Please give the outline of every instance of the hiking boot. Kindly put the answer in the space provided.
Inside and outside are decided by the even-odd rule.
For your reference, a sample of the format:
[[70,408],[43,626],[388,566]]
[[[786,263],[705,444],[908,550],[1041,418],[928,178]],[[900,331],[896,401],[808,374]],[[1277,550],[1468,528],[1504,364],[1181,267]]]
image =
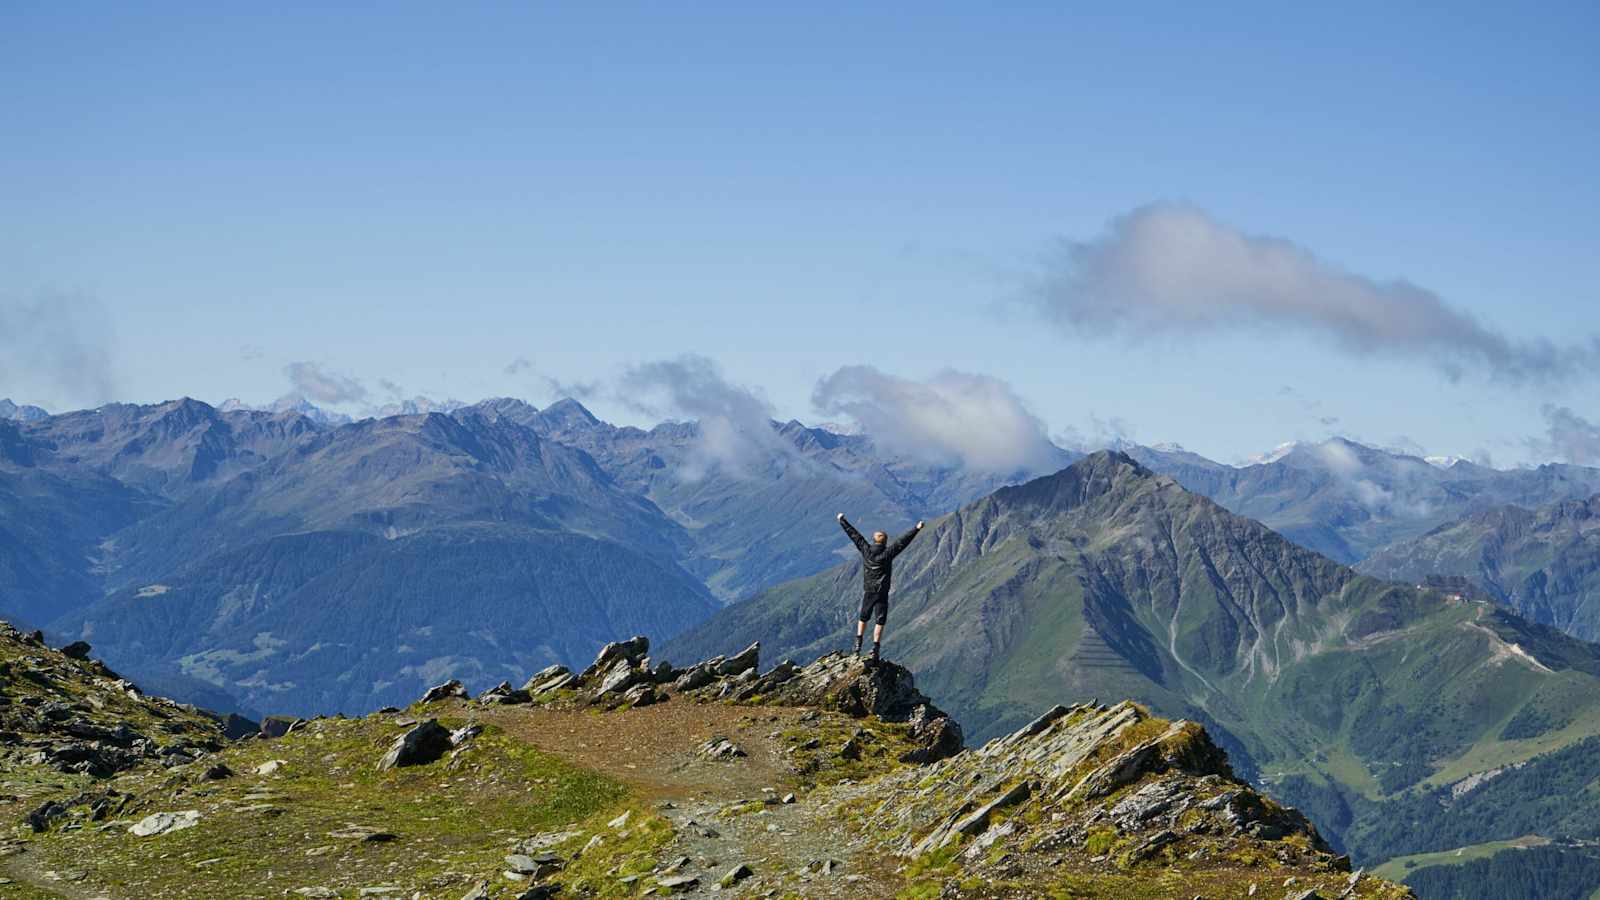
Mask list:
[[874,663],[878,663],[880,660],[880,643],[875,642],[873,646],[870,659]]
[[859,657],[861,653],[862,645],[862,638],[859,634],[854,641],[854,648],[852,652],[854,656]]

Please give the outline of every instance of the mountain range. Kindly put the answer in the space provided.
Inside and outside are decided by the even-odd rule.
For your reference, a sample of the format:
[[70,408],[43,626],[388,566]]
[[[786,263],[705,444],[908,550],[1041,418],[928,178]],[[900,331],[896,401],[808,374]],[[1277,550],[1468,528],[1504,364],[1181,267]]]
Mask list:
[[[1098,452],[1060,472],[999,491],[932,523],[897,561],[888,645],[980,740],[1022,725],[1052,699],[1135,698],[1162,714],[1201,721],[1228,751],[1236,767],[1312,816],[1325,835],[1364,863],[1533,835],[1600,838],[1600,796],[1582,788],[1600,776],[1600,649],[1488,604],[1372,578],[1298,545],[1116,452]],[[800,658],[849,645],[861,566],[854,560],[731,606],[667,644],[667,655],[691,657],[761,641],[768,652]]]
[[[698,422],[668,422],[649,429],[613,426],[569,398],[542,409],[508,397],[466,406],[418,399],[402,413],[350,422],[294,397],[269,409],[189,400],[0,419],[0,614],[97,642],[113,663],[176,695],[215,705],[304,712],[358,710],[446,674],[489,682],[508,667],[579,660],[604,641],[637,631],[668,635],[765,588],[835,566],[849,554],[830,513],[845,510],[865,526],[893,530],[939,515],[1045,471],[985,472],[882,451],[872,436],[778,421],[728,456]],[[1571,466],[1501,471],[1461,461],[1446,466],[1337,439],[1287,447],[1256,465],[1229,467],[1173,446],[1123,448],[1144,465],[1341,563],[1503,503],[1561,502],[1600,490],[1600,470]],[[482,622],[510,619],[521,629],[503,641],[484,640]],[[457,637],[430,640],[431,654],[416,653],[418,629],[459,628]],[[1043,470],[1063,468],[1080,454],[1059,448]],[[461,625],[433,622],[441,608],[460,612]]]
[[1430,461],[1414,455],[1379,449],[1339,437],[1318,443],[1285,445],[1259,462],[1232,467],[1174,447],[1119,447],[1152,470],[1172,477],[1189,490],[1207,496],[1237,514],[1257,519],[1295,542],[1345,564],[1355,564],[1388,544],[1419,536],[1460,517],[1506,505],[1533,507],[1600,494],[1600,468],[1561,464],[1504,470],[1478,465],[1467,460]]
[[1533,621],[1552,626],[1589,641],[1600,640],[1600,608],[1593,601],[1600,596],[1600,494],[1586,499],[1567,500],[1531,509],[1504,506],[1472,514],[1417,537],[1390,545],[1364,560],[1358,568],[1377,577],[1413,581],[1441,575],[1461,577],[1499,603]]
[[33,421],[47,417],[49,413],[41,407],[29,405],[19,405],[6,398],[0,398],[0,419],[5,419],[23,421]]
[[91,638],[113,663],[158,690],[216,707],[305,713],[362,710],[407,696],[446,676],[490,684],[512,671],[584,659],[606,641],[639,632],[667,636],[710,615],[722,602],[835,563],[841,548],[832,522],[809,511],[845,505],[874,521],[906,523],[941,512],[1030,474],[992,475],[877,454],[870,438],[773,422],[761,457],[735,464],[707,458],[699,425],[671,423],[647,430],[609,426],[573,400],[542,409],[506,398],[449,410],[340,423],[295,403],[275,411],[183,400],[148,406],[120,404],[24,421],[0,420],[0,613],[69,638]]

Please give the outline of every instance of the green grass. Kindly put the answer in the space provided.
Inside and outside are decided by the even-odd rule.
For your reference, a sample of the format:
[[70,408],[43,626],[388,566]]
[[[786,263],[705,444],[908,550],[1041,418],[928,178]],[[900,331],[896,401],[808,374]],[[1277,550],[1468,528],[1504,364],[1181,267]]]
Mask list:
[[[784,747],[797,747],[815,738],[819,746],[810,750],[798,750],[790,756],[801,785],[814,787],[835,784],[846,779],[858,781],[907,767],[898,757],[920,746],[911,738],[909,726],[883,722],[873,718],[856,720],[833,714],[824,714],[815,720],[783,731],[779,738]],[[858,759],[847,759],[839,754],[840,748],[859,731],[864,735],[856,741],[862,750]]]
[[1550,840],[1533,834],[1512,840],[1489,842],[1449,850],[1398,857],[1372,869],[1371,873],[1378,877],[1400,882],[1412,870],[1437,865],[1456,865],[1491,857],[1504,850],[1524,848],[1549,844]]
[[0,900],[58,900],[63,896],[25,883],[13,881],[9,884],[0,884]]
[[[629,807],[629,824],[621,830],[611,829],[601,819],[609,820],[618,810],[611,809],[587,823],[584,836],[572,839],[561,849],[572,850],[583,848],[594,834],[600,836],[600,843],[585,851],[557,876],[556,880],[577,896],[606,898],[634,896],[654,882],[651,874],[662,861],[662,848],[674,838],[671,824],[664,818],[638,807]],[[635,882],[622,882],[625,876],[639,876]]]
[[[145,770],[112,782],[141,799],[122,827],[50,833],[31,840],[29,851],[40,861],[88,869],[90,883],[133,895],[176,897],[282,896],[284,889],[322,885],[350,892],[363,886],[392,884],[429,893],[454,890],[483,877],[496,878],[512,842],[538,832],[565,828],[621,805],[626,791],[610,778],[572,766],[488,728],[454,759],[380,773],[374,766],[389,742],[404,730],[377,716],[359,720],[323,720],[282,739],[241,744],[197,765],[175,770]],[[197,809],[203,816],[197,827],[147,838],[129,836],[124,825],[152,812]],[[395,833],[392,843],[368,843],[327,836],[353,824]],[[238,775],[220,782],[199,782],[200,770],[215,761],[226,762]],[[286,761],[279,776],[256,776],[254,767],[273,758]],[[270,810],[246,810],[264,803]]]

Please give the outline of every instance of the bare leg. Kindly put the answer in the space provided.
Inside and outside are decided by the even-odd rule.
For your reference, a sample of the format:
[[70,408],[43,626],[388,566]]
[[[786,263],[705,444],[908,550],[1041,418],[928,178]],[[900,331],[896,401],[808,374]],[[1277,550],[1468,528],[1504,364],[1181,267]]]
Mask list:
[[[858,623],[857,634],[858,638],[863,635],[866,623],[866,620],[860,620]],[[881,632],[881,626],[879,626],[877,631]]]
[[[874,632],[873,639],[874,643],[881,643],[884,627],[881,623],[874,626]],[[861,623],[863,627],[865,623]]]

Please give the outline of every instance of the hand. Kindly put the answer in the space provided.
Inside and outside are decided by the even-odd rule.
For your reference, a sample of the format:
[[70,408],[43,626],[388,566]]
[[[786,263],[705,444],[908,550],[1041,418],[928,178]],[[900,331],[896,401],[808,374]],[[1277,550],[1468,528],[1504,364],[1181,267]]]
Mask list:
[[918,531],[923,529],[925,523],[922,521],[918,521],[915,526]]
[[841,521],[845,518],[842,512],[837,514],[836,518]]

